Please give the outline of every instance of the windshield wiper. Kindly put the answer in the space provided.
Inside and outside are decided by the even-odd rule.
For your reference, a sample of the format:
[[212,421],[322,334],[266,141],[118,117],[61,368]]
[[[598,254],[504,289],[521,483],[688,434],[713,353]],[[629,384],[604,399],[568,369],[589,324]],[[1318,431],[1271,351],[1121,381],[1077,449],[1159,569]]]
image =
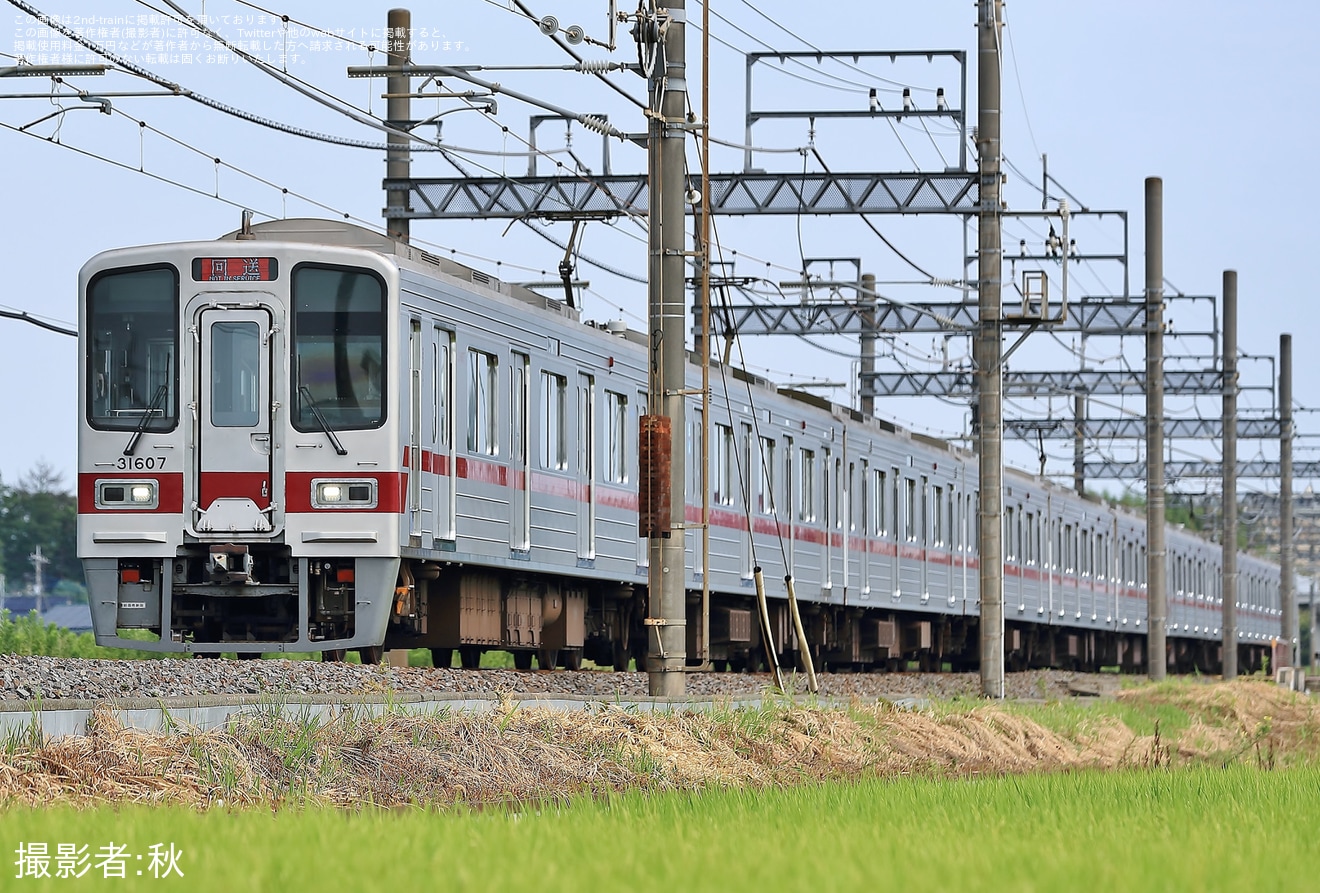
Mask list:
[[321,429],[327,436],[335,450],[336,454],[341,456],[346,455],[348,451],[344,448],[316,404],[308,387],[304,385],[299,387],[299,393],[306,405],[311,411]]
[[152,417],[159,409],[168,391],[168,384],[162,384],[158,388],[149,406],[144,410],[136,428],[123,452],[124,456],[132,456],[140,439]]

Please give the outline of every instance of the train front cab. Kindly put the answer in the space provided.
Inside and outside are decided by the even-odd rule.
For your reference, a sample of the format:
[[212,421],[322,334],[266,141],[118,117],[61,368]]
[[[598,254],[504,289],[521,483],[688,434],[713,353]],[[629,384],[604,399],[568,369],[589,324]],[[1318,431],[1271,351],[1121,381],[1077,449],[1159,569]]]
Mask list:
[[[106,253],[87,264],[81,277],[80,348],[79,539],[98,643],[152,650],[197,652],[330,651],[381,644],[398,571],[400,471],[390,359],[395,349],[389,321],[398,283],[392,267],[372,253],[260,243],[250,257],[233,243],[201,243]],[[159,640],[143,642],[120,635],[123,630],[147,630]]]

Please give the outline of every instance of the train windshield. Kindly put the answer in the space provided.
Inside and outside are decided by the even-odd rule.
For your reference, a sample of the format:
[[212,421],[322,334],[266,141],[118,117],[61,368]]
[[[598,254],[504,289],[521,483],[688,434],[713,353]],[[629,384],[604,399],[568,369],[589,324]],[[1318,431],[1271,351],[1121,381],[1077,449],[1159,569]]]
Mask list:
[[291,391],[293,425],[300,431],[320,431],[325,426],[337,430],[379,427],[385,420],[384,385],[385,365],[384,282],[376,275],[365,270],[303,264],[294,269],[292,277],[294,382]]
[[171,266],[111,271],[98,275],[88,288],[87,418],[92,427],[104,430],[137,430],[161,432],[173,430],[177,421],[177,273]]

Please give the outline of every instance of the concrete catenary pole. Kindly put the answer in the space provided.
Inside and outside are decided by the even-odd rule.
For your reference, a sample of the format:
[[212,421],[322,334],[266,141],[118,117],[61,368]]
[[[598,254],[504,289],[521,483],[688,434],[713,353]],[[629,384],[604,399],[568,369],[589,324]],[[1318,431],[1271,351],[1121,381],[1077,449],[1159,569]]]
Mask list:
[[1147,657],[1149,678],[1154,681],[1165,680],[1167,672],[1166,639],[1167,600],[1163,415],[1164,415],[1163,358],[1162,179],[1150,176],[1145,183],[1146,418],[1147,480],[1147,569],[1148,603]]
[[993,699],[1005,697],[1002,523],[1002,299],[1001,136],[1000,19],[1002,8],[1001,0],[978,0],[978,125],[976,139],[979,163],[978,327],[976,335],[977,433],[979,489],[979,521],[980,671],[983,694]]
[[[876,275],[867,273],[861,276],[861,293],[859,297],[860,314],[862,329],[860,337],[860,380],[864,383],[870,381],[869,375],[875,371],[877,337],[875,331]],[[868,419],[874,415],[875,396],[873,392],[868,390],[863,392],[860,398],[860,412]]]
[[1279,374],[1280,442],[1280,563],[1281,577],[1280,596],[1282,612],[1281,622],[1283,637],[1288,649],[1290,667],[1300,664],[1297,648],[1299,639],[1297,602],[1294,577],[1293,508],[1293,466],[1292,445],[1293,439],[1292,398],[1292,357],[1291,334],[1280,335]]
[[[1320,620],[1317,602],[1317,591],[1316,580],[1312,578],[1310,584],[1309,598],[1310,614],[1310,664],[1314,673],[1320,662]],[[3,576],[0,576],[0,593],[3,589]]]
[[1223,377],[1222,381],[1223,419],[1222,554],[1222,673],[1224,680],[1233,680],[1238,674],[1237,644],[1238,640],[1236,606],[1239,574],[1237,564],[1237,444],[1236,429],[1238,382],[1237,373],[1237,271],[1227,270],[1223,272]]
[[1079,390],[1074,396],[1074,489],[1080,495],[1085,494],[1085,435],[1087,404],[1085,393]]
[[649,284],[650,368],[649,393],[650,412],[669,420],[669,478],[658,483],[669,488],[669,519],[665,535],[653,535],[649,542],[648,685],[652,696],[676,697],[685,694],[686,638],[685,583],[685,393],[686,389],[685,218],[685,157],[686,123],[685,0],[672,0],[667,4],[669,22],[661,32],[664,46],[648,79],[653,106],[648,125],[649,188],[651,199],[649,227]]
[[[387,11],[387,65],[392,66],[406,66],[411,64],[411,15],[408,9],[397,8]],[[387,104],[386,112],[388,121],[394,128],[405,130],[410,128],[411,88],[411,76],[405,75],[389,75],[386,80]],[[386,177],[395,180],[408,179],[411,175],[410,165],[411,161],[410,141],[406,136],[389,133],[387,137]],[[410,190],[404,188],[387,190],[386,207],[392,209],[405,209],[410,203]],[[391,235],[405,243],[410,239],[410,222],[406,217],[388,221]]]

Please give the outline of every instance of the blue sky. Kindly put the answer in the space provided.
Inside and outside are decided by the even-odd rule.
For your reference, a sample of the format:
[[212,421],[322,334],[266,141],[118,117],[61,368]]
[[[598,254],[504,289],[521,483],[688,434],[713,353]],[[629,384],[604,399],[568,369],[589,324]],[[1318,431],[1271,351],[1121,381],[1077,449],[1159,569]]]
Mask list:
[[[1316,317],[1308,291],[1313,222],[1304,214],[1308,162],[1315,150],[1320,4],[1275,0],[1246,8],[1221,2],[1119,2],[1085,4],[1016,0],[1007,6],[1003,85],[1006,198],[1011,209],[1040,209],[1041,155],[1060,184],[1088,208],[1128,211],[1131,293],[1143,288],[1143,184],[1147,175],[1164,178],[1165,274],[1172,286],[1189,295],[1219,295],[1223,269],[1239,271],[1240,347],[1249,356],[1275,356],[1281,331],[1294,334],[1294,402],[1320,408],[1320,358],[1307,339]],[[76,270],[93,253],[120,245],[215,237],[235,228],[244,205],[263,217],[341,214],[380,223],[382,154],[333,146],[250,124],[178,97],[111,97],[113,115],[82,108],[15,131],[57,109],[47,98],[0,100],[8,220],[0,249],[6,284],[0,306],[71,324],[76,318]],[[712,135],[730,143],[744,143],[744,52],[768,50],[966,50],[972,123],[975,107],[975,6],[966,0],[822,4],[728,1],[712,7]],[[772,291],[808,258],[856,258],[900,300],[958,300],[960,292],[920,281],[963,278],[964,227],[954,218],[872,217],[910,266],[856,218],[717,218],[719,242],[735,274],[762,277]],[[379,134],[294,92],[226,52],[153,45],[187,37],[160,2],[39,0],[33,4],[173,82],[230,105],[307,130],[375,141]],[[346,79],[346,67],[384,62],[353,42],[380,42],[389,3],[262,0],[257,7],[342,36],[332,40],[232,0],[182,0],[181,6],[275,61],[289,45],[288,73],[382,117],[384,82]],[[75,341],[19,322],[0,319],[0,406],[8,422],[0,444],[0,479],[10,482],[42,460],[73,481],[76,451]],[[767,170],[801,171],[809,141],[832,170],[939,170],[957,162],[959,141],[945,124],[851,119],[760,123],[752,133],[759,152],[754,164]],[[561,66],[571,61],[524,16],[497,0],[463,0],[413,11],[417,63]],[[937,86],[958,97],[957,68],[920,59],[758,68],[754,103],[763,108],[865,108],[869,85],[896,106],[903,84],[929,109]],[[537,234],[567,239],[566,224],[417,221],[413,238],[509,281],[552,279],[563,250]],[[583,315],[644,326],[644,235],[639,225],[621,221],[585,227],[578,276],[591,282]],[[589,76],[563,71],[506,71],[482,76],[574,112],[604,113],[624,131],[644,129],[639,110]],[[743,345],[749,366],[776,381],[848,380],[855,341],[760,338]],[[496,116],[468,110],[443,117],[443,141],[462,150],[522,153],[533,108],[501,95]],[[967,407],[927,398],[881,401],[879,414],[927,433],[956,436],[967,431]],[[51,46],[18,7],[1,3],[0,53],[94,61],[86,49]],[[1080,345],[1072,335],[1034,335],[1011,361],[1016,369],[1075,369]],[[960,360],[967,343],[918,337],[895,342],[887,370]],[[607,2],[528,2],[532,11],[607,39]],[[1121,294],[1125,283],[1119,264],[1075,264],[1069,294]],[[1123,234],[1116,218],[1074,224],[1082,253],[1120,252]],[[1141,366],[1142,343],[1095,339],[1083,347],[1089,363]],[[521,174],[527,156],[457,152],[471,172]],[[140,78],[116,73],[75,82],[93,94],[159,90]],[[561,125],[542,126],[540,172],[569,157]],[[1179,332],[1208,328],[1210,306],[1181,303],[1169,312]],[[571,149],[585,164],[599,170],[601,138],[573,127]],[[645,171],[641,150],[616,142],[609,148],[615,173]],[[1297,459],[1313,458],[1320,417],[1301,411]],[[1022,238],[1039,244],[1041,224],[1010,220],[1003,239],[1010,256]],[[586,58],[633,61],[635,45],[621,27],[616,51],[580,46]],[[1243,385],[1266,386],[1275,372],[1268,359],[1242,362]],[[48,92],[48,79],[0,80],[0,96]],[[692,102],[699,109],[700,33],[688,31]],[[1071,443],[1048,444],[1050,473],[1070,475]],[[436,156],[418,155],[415,175],[454,176],[454,169]],[[1172,457],[1214,456],[1218,444],[1175,442]],[[740,170],[742,150],[717,147],[714,170]],[[1245,412],[1270,410],[1270,394],[1251,389],[1239,401]],[[1007,406],[1008,413],[1063,414],[1064,402]],[[1171,340],[1168,353],[1208,354],[1206,339]],[[1105,398],[1108,414],[1141,412],[1139,397]],[[418,101],[419,118],[458,107],[460,99]],[[1034,445],[1009,449],[1011,463],[1036,469]],[[1277,456],[1273,445],[1242,442],[1241,458]],[[614,82],[641,98],[641,79],[617,73]],[[1194,414],[1190,399],[1169,398],[1169,415]],[[1124,444],[1092,444],[1098,454],[1131,455]],[[1200,402],[1202,414],[1218,414],[1216,398]],[[1183,490],[1202,493],[1206,482],[1184,481]],[[702,7],[691,1],[688,18],[699,24]],[[1273,489],[1271,482],[1244,482],[1244,489]]]

